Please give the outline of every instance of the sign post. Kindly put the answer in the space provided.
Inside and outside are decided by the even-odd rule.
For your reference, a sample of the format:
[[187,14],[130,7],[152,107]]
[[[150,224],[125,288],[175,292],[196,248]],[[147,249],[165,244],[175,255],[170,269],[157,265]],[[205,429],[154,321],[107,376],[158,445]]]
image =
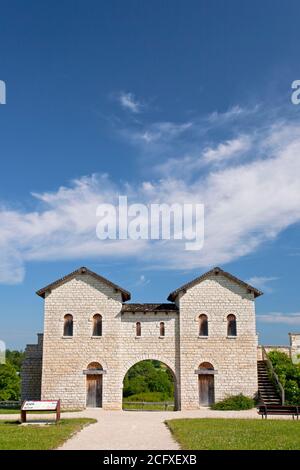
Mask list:
[[25,400],[22,404],[21,409],[21,423],[25,423],[27,419],[27,412],[32,411],[56,411],[56,423],[58,423],[60,419],[60,411],[61,413],[60,404],[60,400],[56,400],[32,401]]

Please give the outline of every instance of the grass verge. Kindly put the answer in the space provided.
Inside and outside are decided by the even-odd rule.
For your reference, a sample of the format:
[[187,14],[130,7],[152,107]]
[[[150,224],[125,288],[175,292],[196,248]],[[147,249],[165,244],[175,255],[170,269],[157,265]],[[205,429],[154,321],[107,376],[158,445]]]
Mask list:
[[269,420],[247,419],[179,419],[166,421],[166,423],[183,450],[300,450],[300,422],[289,420]]
[[34,425],[22,426],[17,422],[7,421],[0,422],[0,450],[49,450],[57,448],[61,445],[74,434],[79,431],[84,427],[97,421],[93,419],[83,418],[77,418],[75,419],[62,419],[58,424],[54,424],[43,426]]

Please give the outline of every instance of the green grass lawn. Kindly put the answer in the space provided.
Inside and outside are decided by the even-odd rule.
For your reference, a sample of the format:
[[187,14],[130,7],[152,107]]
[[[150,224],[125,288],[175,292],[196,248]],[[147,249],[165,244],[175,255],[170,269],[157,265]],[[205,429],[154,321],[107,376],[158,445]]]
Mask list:
[[0,421],[0,450],[44,450],[55,449],[74,434],[87,425],[94,423],[97,420],[85,418],[78,418],[74,419],[62,419],[59,424],[53,424],[45,426],[38,426],[32,425],[26,426],[22,426],[16,422],[10,421]]
[[187,450],[291,450],[300,450],[300,421],[286,420],[230,419],[212,419],[183,419],[169,420],[166,422],[173,435],[180,445],[182,449]]

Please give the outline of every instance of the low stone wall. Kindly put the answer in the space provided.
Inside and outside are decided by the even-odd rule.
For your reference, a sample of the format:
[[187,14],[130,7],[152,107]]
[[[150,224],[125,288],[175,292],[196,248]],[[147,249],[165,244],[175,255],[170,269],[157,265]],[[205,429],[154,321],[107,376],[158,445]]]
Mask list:
[[[286,354],[290,357],[291,357],[291,348],[288,346],[283,345],[279,346],[275,345],[264,345],[264,349],[265,349],[267,353],[274,350],[282,352]],[[262,360],[262,347],[260,344],[257,349],[257,360]]]

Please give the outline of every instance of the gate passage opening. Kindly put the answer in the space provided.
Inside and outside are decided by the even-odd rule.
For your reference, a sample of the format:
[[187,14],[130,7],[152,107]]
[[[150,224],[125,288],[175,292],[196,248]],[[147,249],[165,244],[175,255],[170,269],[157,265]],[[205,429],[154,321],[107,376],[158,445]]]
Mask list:
[[130,368],[126,374],[123,381],[123,409],[128,410],[133,410],[156,411],[167,410],[171,411],[177,408],[176,385],[176,380],[174,372],[165,364],[158,360],[145,360],[137,363]]

